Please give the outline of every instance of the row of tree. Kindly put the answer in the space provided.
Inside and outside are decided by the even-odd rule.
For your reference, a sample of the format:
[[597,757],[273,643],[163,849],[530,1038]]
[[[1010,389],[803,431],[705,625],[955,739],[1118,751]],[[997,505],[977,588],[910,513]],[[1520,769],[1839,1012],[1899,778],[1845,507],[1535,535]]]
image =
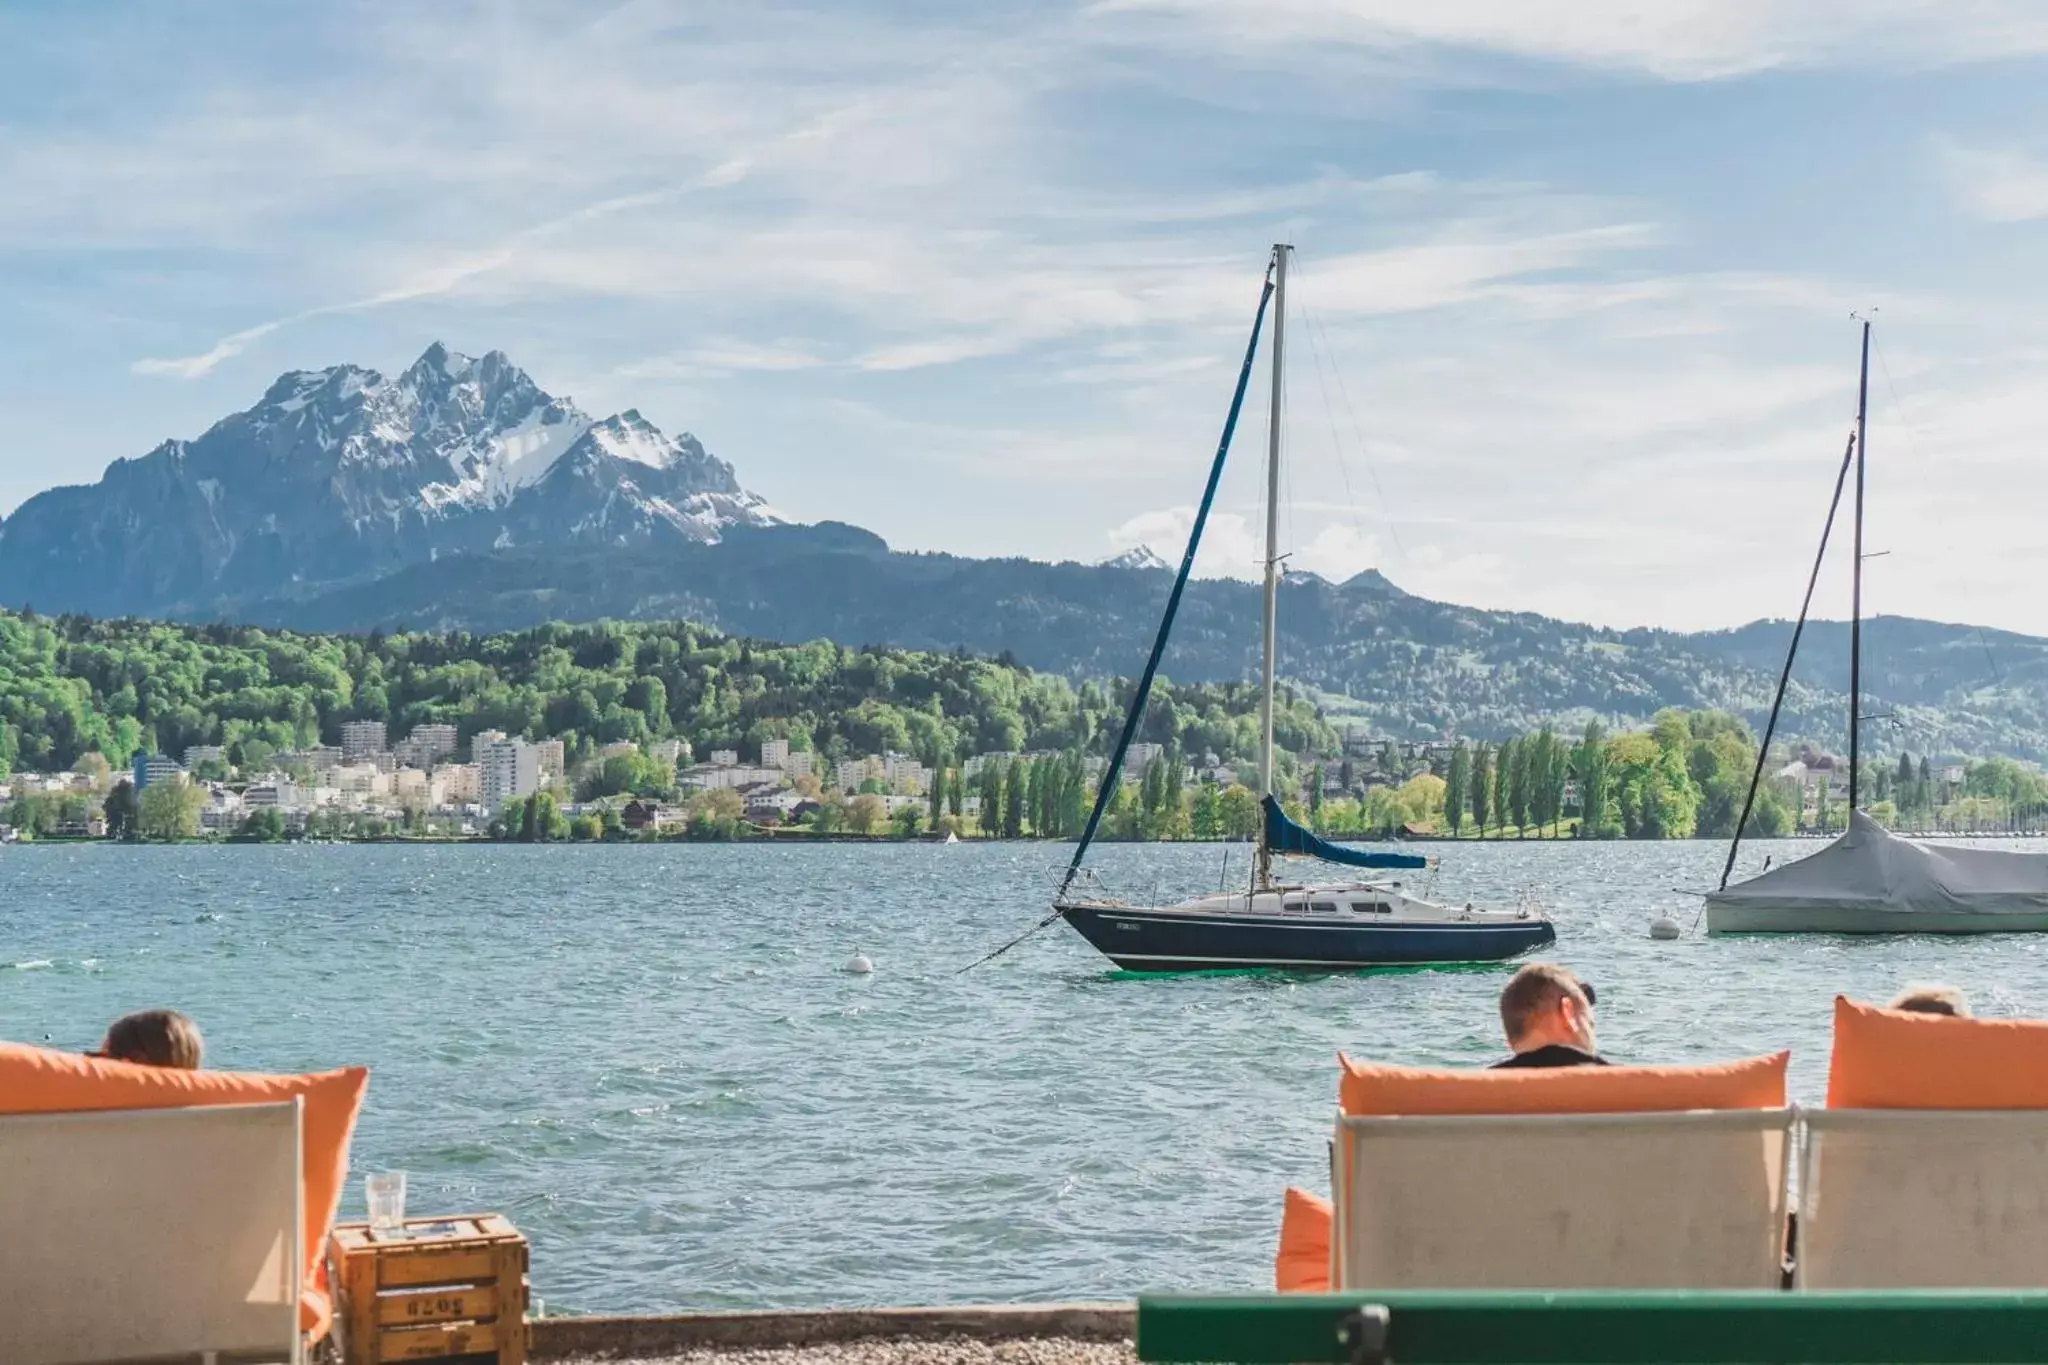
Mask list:
[[[97,755],[118,770],[138,752],[182,753],[193,745],[222,745],[226,764],[245,772],[262,770],[277,753],[337,741],[344,721],[385,721],[395,739],[421,723],[452,723],[464,740],[481,730],[563,740],[572,766],[607,742],[678,738],[699,755],[726,748],[752,759],[770,739],[816,755],[821,765],[889,750],[920,755],[1034,751],[1106,753],[1127,709],[1130,682],[1072,681],[1002,661],[949,653],[847,647],[824,641],[791,646],[743,639],[684,623],[552,625],[499,634],[322,635],[239,627],[0,614],[0,770],[64,770]],[[1251,760],[1259,747],[1258,691],[1248,684],[1179,684],[1160,679],[1137,738],[1230,762]],[[1332,750],[1337,737],[1313,703],[1289,690],[1276,708],[1275,729],[1288,773],[1295,754]],[[604,779],[637,790],[648,776]]]

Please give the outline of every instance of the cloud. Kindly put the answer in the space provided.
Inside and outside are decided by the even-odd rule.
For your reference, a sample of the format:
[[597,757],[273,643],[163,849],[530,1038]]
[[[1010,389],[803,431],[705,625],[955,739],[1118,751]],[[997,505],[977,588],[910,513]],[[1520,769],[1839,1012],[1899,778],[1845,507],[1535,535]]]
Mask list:
[[2048,163],[2016,149],[1967,146],[1942,138],[1935,143],[1937,158],[1966,210],[1982,220],[1996,224],[2048,219]]
[[2048,51],[2048,18],[2024,0],[1750,0],[1441,0],[1425,5],[1406,0],[1104,0],[1100,14],[1151,16],[1178,21],[1213,43],[1243,46],[1339,44],[1391,53],[1446,50],[1578,65],[1688,82],[1721,80],[1783,67],[1873,63],[1922,67]]

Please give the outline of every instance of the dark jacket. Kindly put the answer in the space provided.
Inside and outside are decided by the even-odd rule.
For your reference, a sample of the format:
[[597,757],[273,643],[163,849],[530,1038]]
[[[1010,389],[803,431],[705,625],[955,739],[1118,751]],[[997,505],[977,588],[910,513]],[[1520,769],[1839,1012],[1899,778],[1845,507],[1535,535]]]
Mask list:
[[1495,1064],[1489,1069],[1554,1068],[1588,1065],[1606,1066],[1611,1064],[1603,1057],[1568,1045],[1554,1044],[1516,1054]]

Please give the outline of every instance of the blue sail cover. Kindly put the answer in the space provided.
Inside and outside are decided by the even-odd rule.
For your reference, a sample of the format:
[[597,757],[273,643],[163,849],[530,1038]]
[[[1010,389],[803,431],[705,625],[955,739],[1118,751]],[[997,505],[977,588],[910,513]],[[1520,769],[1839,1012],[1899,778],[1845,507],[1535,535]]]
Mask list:
[[1269,794],[1263,798],[1266,845],[1272,853],[1314,857],[1334,863],[1369,869],[1421,869],[1428,867],[1428,859],[1422,856],[1371,852],[1347,847],[1327,841],[1291,821],[1275,797]]

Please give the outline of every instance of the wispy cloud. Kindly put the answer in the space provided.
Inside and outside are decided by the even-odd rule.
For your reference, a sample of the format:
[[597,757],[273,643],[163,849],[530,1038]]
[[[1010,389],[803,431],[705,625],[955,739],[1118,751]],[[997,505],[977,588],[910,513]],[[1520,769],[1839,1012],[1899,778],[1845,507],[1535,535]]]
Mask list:
[[1575,64],[1644,74],[1671,81],[1715,81],[1777,68],[1851,63],[1922,66],[2048,51],[2048,17],[2024,0],[1805,0],[1653,0],[1444,0],[1424,5],[1405,0],[1103,0],[1099,12],[1176,17],[1223,41],[1239,44],[1341,44],[1392,52],[1442,49]]
[[2009,147],[1971,147],[1943,138],[1935,143],[1936,153],[1965,209],[1979,218],[1994,223],[2014,223],[2048,218],[2048,161]]

